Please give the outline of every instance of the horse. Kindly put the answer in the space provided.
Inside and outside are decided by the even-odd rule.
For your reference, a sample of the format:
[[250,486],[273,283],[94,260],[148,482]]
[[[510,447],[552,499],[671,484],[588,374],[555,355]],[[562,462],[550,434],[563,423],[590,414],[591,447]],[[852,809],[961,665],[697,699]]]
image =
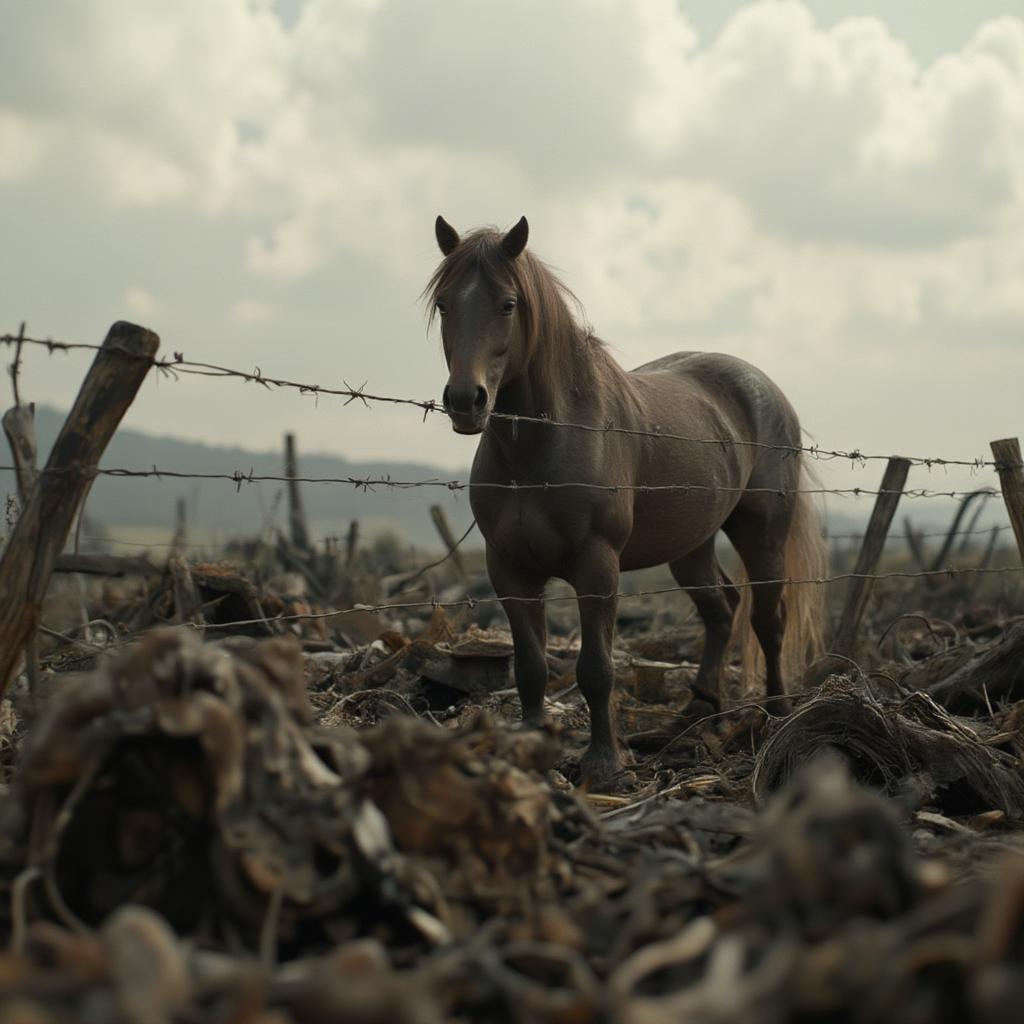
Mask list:
[[742,561],[749,581],[749,621],[764,656],[767,694],[786,712],[782,643],[788,627],[808,658],[820,639],[821,600],[818,586],[784,587],[785,577],[822,578],[826,548],[814,508],[799,488],[803,457],[798,417],[780,389],[760,370],[735,356],[678,351],[626,372],[572,311],[579,304],[550,268],[526,249],[529,229],[525,216],[505,233],[487,227],[462,236],[439,215],[434,233],[443,258],[424,290],[431,323],[438,317],[449,376],[441,401],[455,433],[480,436],[470,478],[470,505],[486,544],[486,570],[508,618],[514,645],[514,678],[526,724],[541,723],[548,677],[544,591],[553,577],[567,582],[576,591],[581,632],[576,677],[591,717],[590,743],[581,760],[582,777],[594,784],[610,781],[623,766],[610,708],[613,680],[612,650],[620,572],[665,564],[695,604],[707,634],[691,697],[716,711],[741,593],[716,558],[716,535],[723,530]]

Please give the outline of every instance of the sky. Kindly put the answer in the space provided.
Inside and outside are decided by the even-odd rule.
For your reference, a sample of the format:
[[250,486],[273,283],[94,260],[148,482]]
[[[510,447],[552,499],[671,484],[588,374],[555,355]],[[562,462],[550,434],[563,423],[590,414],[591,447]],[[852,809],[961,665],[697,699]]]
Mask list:
[[[682,348],[730,351],[763,367],[790,397],[810,437],[822,447],[952,458],[987,456],[990,439],[1024,434],[1024,0],[864,0],[688,0],[90,0],[0,1],[0,331],[98,343],[113,320],[129,319],[157,330],[165,353],[333,386],[347,383],[394,396],[437,398],[446,377],[437,337],[428,333],[420,292],[439,259],[431,227],[438,212],[461,230],[529,217],[531,249],[555,267],[582,302],[589,322],[627,367]],[[125,420],[132,428],[264,450],[294,429],[303,448],[358,458],[420,459],[453,468],[468,465],[476,442],[453,434],[443,417],[281,393],[233,382],[151,378]],[[21,386],[27,399],[69,406],[88,359],[31,352]],[[829,486],[873,486],[882,470],[831,462],[819,467]],[[963,471],[917,470],[911,485],[948,489],[991,482]]]

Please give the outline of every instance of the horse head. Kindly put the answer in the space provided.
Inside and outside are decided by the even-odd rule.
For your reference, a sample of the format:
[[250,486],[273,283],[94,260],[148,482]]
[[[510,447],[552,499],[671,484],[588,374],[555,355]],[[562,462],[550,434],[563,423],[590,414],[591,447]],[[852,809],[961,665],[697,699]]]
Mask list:
[[489,231],[475,232],[464,239],[439,215],[435,223],[435,237],[445,258],[428,287],[435,314],[441,318],[441,335],[449,376],[443,395],[443,404],[457,434],[477,434],[484,431],[502,385],[524,370],[529,311],[516,262],[525,249],[529,228],[524,216],[505,234]]

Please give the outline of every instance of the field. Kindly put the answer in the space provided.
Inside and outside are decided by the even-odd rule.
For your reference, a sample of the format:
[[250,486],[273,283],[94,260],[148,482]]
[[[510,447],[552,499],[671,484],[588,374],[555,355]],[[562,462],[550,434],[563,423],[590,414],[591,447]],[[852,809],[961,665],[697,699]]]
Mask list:
[[[0,727],[5,792],[0,809],[0,925],[8,951],[0,959],[0,1021],[561,1021],[1015,1021],[1024,988],[1024,818],[1021,588],[1017,575],[893,578],[909,561],[895,544],[880,569],[854,659],[821,668],[788,718],[770,717],[734,664],[729,709],[696,719],[686,709],[703,635],[682,594],[623,600],[615,651],[618,725],[632,763],[606,794],[576,786],[588,715],[574,682],[575,624],[570,602],[551,604],[549,724],[543,732],[518,730],[509,638],[472,553],[460,574],[449,560],[419,576],[365,553],[310,556],[279,537],[273,545],[251,541],[215,563],[178,555],[144,575],[60,578],[47,597],[36,678],[18,677]],[[660,589],[657,574],[624,581],[624,590]],[[997,547],[987,565],[1013,565],[1014,551]],[[824,585],[835,619],[845,589]],[[389,612],[354,608],[382,604],[412,606]],[[456,607],[430,608],[431,594]],[[960,564],[983,557],[975,545]]]

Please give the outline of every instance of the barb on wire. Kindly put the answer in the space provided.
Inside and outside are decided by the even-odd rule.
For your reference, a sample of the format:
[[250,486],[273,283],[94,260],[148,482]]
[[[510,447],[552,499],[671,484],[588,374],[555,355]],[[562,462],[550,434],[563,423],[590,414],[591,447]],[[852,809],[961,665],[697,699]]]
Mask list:
[[[804,454],[821,461],[843,460],[862,466],[869,461],[887,461],[893,456],[865,453],[856,448],[847,451],[825,449],[818,445],[803,446],[730,438],[710,438],[689,436],[652,429],[628,428],[611,424],[595,425],[556,420],[543,416],[529,416],[521,414],[491,413],[495,421],[510,421],[514,432],[524,423],[535,423],[553,427],[599,433],[609,433],[718,446],[735,446]],[[292,389],[308,394],[343,397],[346,405],[358,400],[368,407],[371,402],[410,406],[421,409],[425,418],[430,413],[444,411],[436,400],[420,400],[365,393],[366,383],[359,389],[347,386],[337,388],[267,376],[257,367],[251,372],[204,362],[185,359],[182,351],[175,351],[172,359],[152,359],[125,352],[135,358],[147,358],[155,368],[168,373],[231,378],[258,383],[269,390],[274,387]],[[987,467],[999,468],[995,461],[978,457],[967,460],[925,456],[904,456],[911,464],[928,468],[943,467],[964,467],[975,471]],[[23,343],[46,347],[48,351],[99,351],[102,346],[86,343],[72,343],[23,337]],[[0,337],[0,343],[13,344],[18,340],[15,335],[5,334]]]

